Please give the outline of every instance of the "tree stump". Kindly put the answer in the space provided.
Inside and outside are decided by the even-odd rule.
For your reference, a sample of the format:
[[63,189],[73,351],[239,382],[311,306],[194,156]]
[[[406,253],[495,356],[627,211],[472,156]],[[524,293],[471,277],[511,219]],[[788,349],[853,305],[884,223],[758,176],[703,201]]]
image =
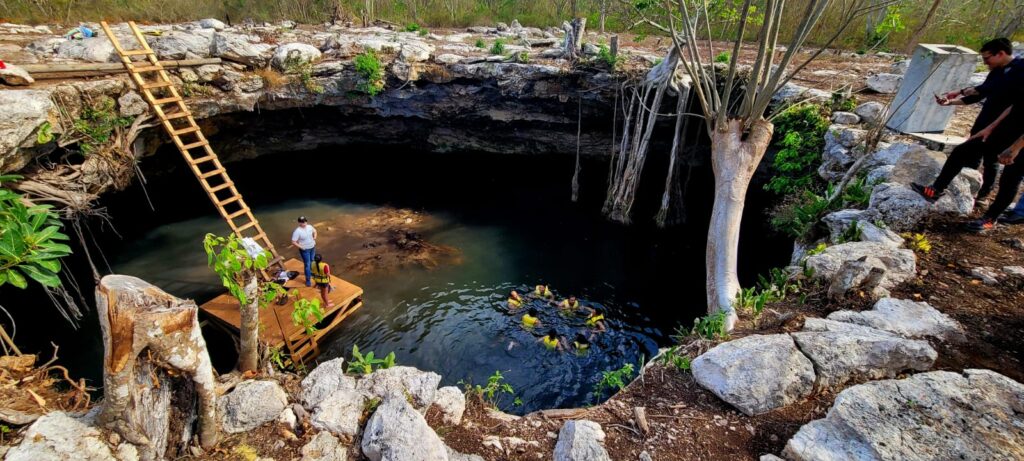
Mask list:
[[193,301],[179,299],[138,278],[119,275],[109,275],[102,278],[96,292],[98,313],[104,341],[104,376],[105,396],[99,418],[100,423],[113,430],[138,447],[142,460],[156,460],[175,457],[191,441],[193,423],[198,415],[198,429],[201,445],[208,450],[217,443],[217,429],[213,367],[197,320],[198,308]]
[[585,32],[586,18],[574,18],[571,22],[563,22],[562,28],[566,34],[563,44],[563,54],[568,59],[574,59],[580,56],[581,52],[582,39]]

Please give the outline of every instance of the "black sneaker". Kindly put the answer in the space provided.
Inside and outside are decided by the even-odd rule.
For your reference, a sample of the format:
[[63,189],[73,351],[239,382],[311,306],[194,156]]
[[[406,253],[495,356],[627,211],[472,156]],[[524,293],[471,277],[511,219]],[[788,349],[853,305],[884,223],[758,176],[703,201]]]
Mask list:
[[940,197],[944,195],[944,191],[939,191],[931,186],[927,186],[916,183],[911,183],[911,187],[914,191],[918,193],[926,200],[931,203],[935,203]]
[[1024,224],[1024,215],[1017,214],[1013,212],[1002,215],[998,220],[998,222],[1004,224]]
[[977,220],[971,221],[966,224],[966,229],[972,232],[979,233],[984,233],[993,229],[996,224],[994,220],[990,218],[984,217]]

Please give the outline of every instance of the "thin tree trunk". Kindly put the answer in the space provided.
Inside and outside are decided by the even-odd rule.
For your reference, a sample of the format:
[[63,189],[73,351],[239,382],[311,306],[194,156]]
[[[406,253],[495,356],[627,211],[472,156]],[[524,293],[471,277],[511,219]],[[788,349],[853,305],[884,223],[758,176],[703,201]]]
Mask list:
[[913,51],[923,33],[934,16],[942,2],[942,0],[934,0],[925,17],[911,35],[904,50],[904,53],[910,55]]
[[748,135],[744,138],[742,119],[729,119],[723,127],[717,127],[712,133],[712,162],[715,179],[714,203],[708,235],[706,253],[706,288],[708,312],[724,311],[727,315],[726,328],[731,331],[737,319],[734,304],[740,289],[738,277],[738,249],[741,223],[746,193],[752,176],[765,153],[772,136],[773,125],[764,119],[753,122]]
[[658,227],[664,227],[668,220],[669,207],[672,194],[673,186],[677,181],[678,175],[677,159],[682,146],[682,140],[685,132],[684,125],[685,117],[684,113],[687,106],[688,93],[680,91],[677,103],[677,116],[674,135],[673,142],[670,154],[670,160],[666,177],[664,190],[660,208],[655,218],[656,223]]
[[257,298],[258,294],[258,280],[254,275],[244,289],[246,296],[250,301],[250,305],[241,307],[240,318],[240,350],[237,367],[240,372],[253,371],[258,370],[258,354],[259,310]]
[[600,33],[603,34],[605,33],[605,26],[607,14],[607,0],[601,0],[600,7],[600,16],[599,20],[600,24]]
[[[104,342],[104,385],[105,395],[98,421],[137,446],[143,460],[173,459],[185,450],[190,442],[192,431],[190,422],[181,427],[181,421],[192,421],[198,412],[200,442],[205,449],[212,449],[217,443],[216,399],[212,364],[198,322],[198,307],[191,301],[178,299],[139,278],[117,275],[109,275],[102,278],[96,289],[97,309]],[[191,380],[182,382],[181,376]]]

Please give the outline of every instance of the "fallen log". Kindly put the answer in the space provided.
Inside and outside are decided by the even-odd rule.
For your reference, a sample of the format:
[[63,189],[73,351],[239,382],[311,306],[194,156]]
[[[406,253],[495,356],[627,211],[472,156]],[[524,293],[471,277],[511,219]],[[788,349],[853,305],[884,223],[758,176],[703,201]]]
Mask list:
[[[107,75],[126,71],[124,65],[120,63],[51,63],[47,64],[30,64],[18,65],[36,79],[50,79],[84,77]],[[194,67],[212,64],[220,64],[224,61],[220,58],[205,58],[201,59],[159,61],[165,69],[173,69],[183,67]]]

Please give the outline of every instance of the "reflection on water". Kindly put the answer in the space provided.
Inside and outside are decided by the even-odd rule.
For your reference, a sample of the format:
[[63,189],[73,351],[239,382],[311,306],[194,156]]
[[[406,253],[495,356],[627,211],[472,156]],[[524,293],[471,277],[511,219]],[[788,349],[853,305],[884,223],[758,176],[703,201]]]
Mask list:
[[[431,225],[422,230],[425,241],[458,249],[460,261],[430,270],[415,266],[383,273],[359,274],[336,273],[364,288],[364,307],[344,321],[341,330],[321,344],[322,358],[349,357],[352,345],[381,356],[394,350],[398,363],[440,373],[446,386],[463,381],[482,384],[499,369],[524,403],[521,407],[507,409],[517,412],[585,404],[600,372],[640,361],[642,355],[650,357],[672,325],[658,324],[639,310],[640,303],[616,287],[625,282],[632,267],[629,247],[617,227],[568,222],[548,226],[522,219],[461,220],[455,214],[431,213]],[[207,267],[200,240],[206,232],[225,233],[222,221],[212,216],[160,226],[130,243],[119,253],[114,270],[147,279],[176,295],[203,301],[223,291]],[[552,326],[570,342],[577,332],[586,332],[582,317],[560,315],[556,306],[537,303],[543,328],[529,332],[520,325],[520,314],[507,313],[505,302],[511,289],[526,294],[537,283],[549,283],[557,298],[577,295],[582,303],[605,313],[608,331],[597,335],[589,353],[547,351],[537,339]],[[286,246],[296,215],[306,215],[313,222],[355,219],[377,208],[334,201],[294,201],[254,210],[282,253],[292,257],[295,250]],[[340,233],[318,249],[334,267],[345,267],[346,256],[359,246]]]

